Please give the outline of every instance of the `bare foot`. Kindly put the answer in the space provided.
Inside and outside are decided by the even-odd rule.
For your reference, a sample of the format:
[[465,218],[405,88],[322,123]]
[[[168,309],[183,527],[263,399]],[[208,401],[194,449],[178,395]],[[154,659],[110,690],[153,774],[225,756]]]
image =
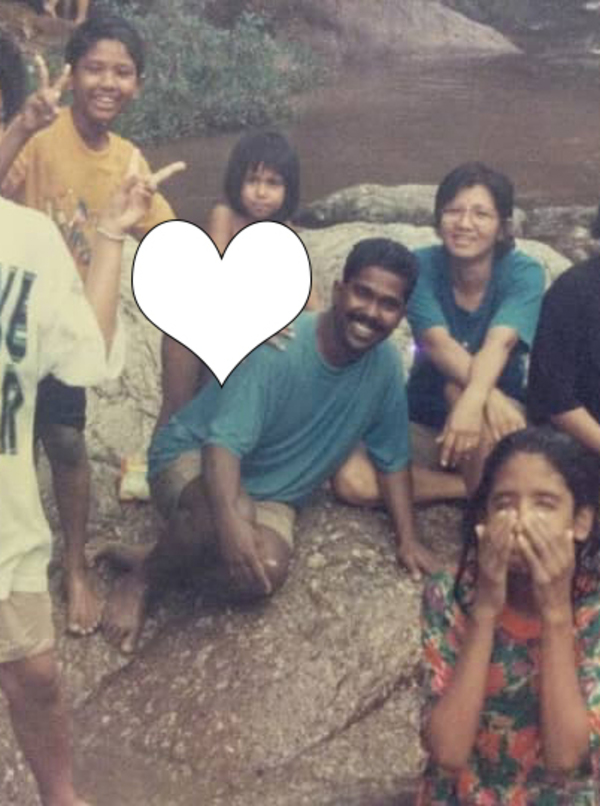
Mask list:
[[124,654],[130,654],[135,651],[145,618],[147,586],[145,581],[140,574],[133,572],[128,572],[116,581],[113,589],[106,603],[102,619],[102,629],[108,641],[119,648]]
[[139,568],[154,547],[154,544],[132,545],[116,541],[106,541],[95,550],[92,557],[92,562],[96,564],[104,561],[116,569],[123,571],[131,571]]
[[75,636],[86,636],[95,632],[100,625],[104,603],[96,591],[92,581],[90,571],[86,569],[80,569],[76,571],[67,571],[66,582],[66,592],[68,605],[67,628],[68,633]]

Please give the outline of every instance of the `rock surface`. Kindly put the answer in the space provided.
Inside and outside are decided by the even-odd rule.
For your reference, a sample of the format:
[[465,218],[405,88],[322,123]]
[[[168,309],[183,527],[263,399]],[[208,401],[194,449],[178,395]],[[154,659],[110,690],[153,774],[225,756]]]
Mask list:
[[[436,185],[398,185],[363,184],[341,189],[302,208],[295,216],[295,222],[300,226],[317,229],[338,224],[354,222],[407,223],[419,226],[434,227],[433,213]],[[518,237],[542,241],[573,261],[582,260],[598,250],[598,244],[590,237],[589,228],[597,213],[597,208],[578,205],[567,207],[542,207],[526,210],[516,207],[513,216],[514,233]]]
[[342,4],[336,0],[322,0],[317,4],[306,1],[294,4],[291,27],[297,37],[308,39],[311,45],[327,53],[335,53],[343,61],[363,61],[376,56],[443,53],[445,57],[457,55],[498,55],[518,52],[518,48],[505,37],[490,27],[471,20],[434,0],[381,0],[367,4],[358,0],[346,0]]
[[598,251],[598,243],[590,237],[590,227],[597,214],[597,208],[581,206],[569,207],[546,207],[534,209],[528,214],[524,227],[524,232],[528,238],[545,241],[567,256],[573,261],[581,261]]
[[[341,506],[323,490],[299,517],[296,556],[288,582],[271,602],[246,609],[231,608],[220,599],[213,579],[199,578],[197,588],[172,591],[156,606],[147,624],[139,653],[132,659],[123,658],[97,635],[86,640],[65,639],[59,572],[51,572],[58,636],[58,651],[76,719],[78,780],[94,806],[309,806],[388,806],[409,803],[422,760],[418,737],[419,587],[394,563],[389,520],[385,514]],[[124,319],[129,335],[127,368],[120,380],[91,392],[88,439],[93,468],[94,507],[91,531],[92,544],[107,536],[141,544],[152,540],[161,527],[148,504],[119,504],[115,494],[121,456],[143,450],[149,438],[158,404],[159,332],[144,319],[132,300],[128,267],[123,276]],[[407,223],[354,222],[303,232],[317,284],[325,300],[349,249],[358,239],[375,234],[398,238],[411,247],[433,242],[433,229]],[[0,704],[0,803],[33,806],[36,802],[31,776],[15,750],[4,707]],[[447,564],[456,557],[461,508],[435,505],[418,512],[419,533]],[[544,261],[549,277],[564,269],[568,261],[543,244],[524,240],[521,245]],[[57,532],[46,467],[40,473],[52,526]],[[423,208],[427,189],[415,191],[414,216]],[[408,362],[411,353],[405,328],[397,338]],[[125,262],[131,264],[132,247]]]
[[[434,227],[434,207],[437,185],[398,185],[362,184],[339,190],[302,208],[295,217],[295,221],[298,225],[310,228],[317,228],[356,221],[386,223],[401,222],[421,226]],[[515,208],[513,216],[515,235],[522,235],[526,215],[521,209]]]

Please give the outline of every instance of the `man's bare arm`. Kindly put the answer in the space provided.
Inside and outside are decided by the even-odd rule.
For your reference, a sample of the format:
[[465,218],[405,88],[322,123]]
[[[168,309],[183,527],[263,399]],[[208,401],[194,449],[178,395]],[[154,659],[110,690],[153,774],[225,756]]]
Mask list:
[[255,537],[254,511],[252,502],[244,492],[241,485],[240,459],[223,446],[207,444],[203,449],[203,473],[208,493],[210,505],[218,535],[221,554],[233,578],[244,586],[258,587],[268,594],[271,590],[271,584],[258,552]]
[[388,473],[377,471],[377,478],[384,502],[394,525],[396,536],[396,550],[398,561],[407,568],[415,580],[420,578],[420,571],[431,572],[437,569],[437,562],[431,553],[417,539],[414,521],[411,473],[409,469]]

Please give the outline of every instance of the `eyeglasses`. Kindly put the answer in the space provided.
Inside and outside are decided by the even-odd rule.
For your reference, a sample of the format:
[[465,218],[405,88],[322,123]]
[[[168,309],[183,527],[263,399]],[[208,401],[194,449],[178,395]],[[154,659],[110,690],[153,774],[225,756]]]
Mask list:
[[495,211],[481,207],[463,208],[465,207],[449,207],[443,209],[441,213],[442,219],[452,223],[462,220],[467,215],[474,224],[483,226],[489,224],[498,220],[499,216]]

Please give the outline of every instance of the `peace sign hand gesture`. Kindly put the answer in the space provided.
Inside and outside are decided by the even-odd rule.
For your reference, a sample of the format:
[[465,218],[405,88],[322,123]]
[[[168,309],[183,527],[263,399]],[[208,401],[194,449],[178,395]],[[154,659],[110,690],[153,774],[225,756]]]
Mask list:
[[50,125],[55,119],[59,110],[59,102],[69,82],[71,70],[68,64],[57,79],[51,84],[48,68],[42,56],[36,53],[34,61],[38,78],[38,89],[27,98],[20,112],[20,120],[21,126],[27,136],[31,136],[38,131]]

